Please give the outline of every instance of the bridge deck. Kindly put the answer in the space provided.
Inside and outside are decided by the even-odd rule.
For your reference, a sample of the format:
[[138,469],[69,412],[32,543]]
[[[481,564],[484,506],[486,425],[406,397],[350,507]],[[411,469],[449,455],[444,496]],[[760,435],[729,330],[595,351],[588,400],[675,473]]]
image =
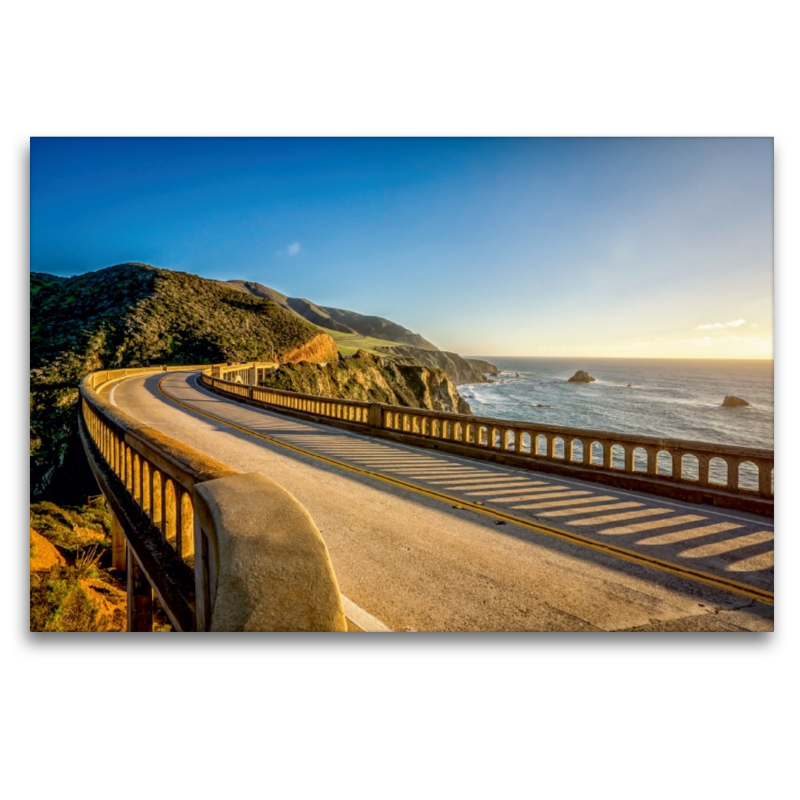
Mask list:
[[404,446],[248,407],[219,397],[195,385],[196,373],[170,373],[127,380],[109,389],[113,402],[138,419],[237,469],[262,472],[289,490],[308,510],[325,538],[343,595],[394,630],[734,630],[772,630],[772,606],[690,578],[695,573],[771,591],[773,578],[773,527],[770,520],[744,513],[713,509],[487,463]]

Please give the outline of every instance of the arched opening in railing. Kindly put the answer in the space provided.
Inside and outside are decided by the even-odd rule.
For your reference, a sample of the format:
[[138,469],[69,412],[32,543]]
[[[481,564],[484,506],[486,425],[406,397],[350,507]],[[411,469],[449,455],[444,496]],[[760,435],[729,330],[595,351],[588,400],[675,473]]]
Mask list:
[[699,481],[699,461],[696,456],[689,454],[685,454],[681,456],[681,476],[682,480]]
[[625,447],[619,443],[611,445],[611,463],[610,465],[612,469],[624,469],[625,463]]
[[753,490],[758,490],[758,470],[755,464],[750,461],[744,461],[739,464],[738,473],[738,487]]
[[648,457],[645,449],[641,447],[635,447],[633,453],[633,472],[646,472],[647,470]]
[[725,459],[718,457],[712,457],[709,462],[709,483],[715,485],[726,486],[728,482],[728,465]]
[[134,452],[132,458],[133,480],[133,496],[135,501],[142,507],[142,461],[138,453]]
[[142,486],[142,498],[141,505],[143,510],[150,516],[152,499],[151,498],[151,470],[149,462],[143,459],[142,464],[141,476]]
[[553,440],[553,447],[552,454],[554,458],[559,459],[565,459],[565,442],[563,437],[559,436],[555,436]]
[[128,446],[124,444],[125,454],[125,487],[132,493],[133,491],[133,450]]
[[575,462],[582,463],[584,455],[584,444],[582,440],[573,437],[570,442],[570,461]]
[[164,485],[164,502],[163,506],[164,514],[164,522],[163,531],[165,539],[174,547],[176,547],[177,539],[177,506],[176,489],[174,481],[170,478],[166,477]]
[[181,535],[178,550],[178,554],[189,566],[193,566],[194,562],[194,538],[193,529],[194,525],[192,504],[190,494],[184,490],[180,490],[180,529]]
[[164,535],[162,510],[164,501],[163,490],[163,476],[160,470],[154,469],[152,473],[152,494],[151,519],[154,525],[161,530],[162,536]]
[[672,456],[668,451],[660,450],[657,455],[657,469],[656,467],[657,474],[671,476],[673,475],[673,461]]
[[521,438],[522,443],[521,446],[521,451],[524,453],[532,453],[532,438],[531,434],[527,432],[523,432]]
[[539,434],[535,436],[535,455],[547,456],[547,444],[548,446],[547,437],[543,434]]
[[602,466],[604,459],[604,445],[597,441],[593,441],[590,446],[590,453],[589,464]]

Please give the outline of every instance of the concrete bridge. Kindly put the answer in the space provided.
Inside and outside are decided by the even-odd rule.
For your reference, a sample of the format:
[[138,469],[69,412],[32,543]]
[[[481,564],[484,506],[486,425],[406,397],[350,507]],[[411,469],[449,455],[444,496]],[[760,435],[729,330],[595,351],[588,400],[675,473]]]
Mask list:
[[271,364],[95,372],[82,383],[84,445],[117,520],[117,565],[128,564],[130,630],[150,629],[153,591],[179,630],[771,630],[773,597],[772,452],[517,423],[280,392],[252,385]]

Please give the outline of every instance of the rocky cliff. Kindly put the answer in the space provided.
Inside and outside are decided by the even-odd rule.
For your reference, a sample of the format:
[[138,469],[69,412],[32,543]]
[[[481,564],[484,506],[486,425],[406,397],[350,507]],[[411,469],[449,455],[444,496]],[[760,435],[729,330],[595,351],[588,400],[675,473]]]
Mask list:
[[499,375],[499,371],[498,367],[485,360],[469,358],[464,359],[480,373],[484,375],[490,375],[495,376]]
[[485,376],[466,359],[456,353],[409,346],[390,347],[378,348],[389,355],[397,357],[402,360],[444,370],[450,379],[457,385],[486,382]]
[[263,381],[263,385],[279,389],[320,396],[357,400],[456,413],[470,413],[470,407],[459,395],[455,386],[442,369],[400,363],[392,359],[374,356],[361,350],[351,357],[330,362],[326,365],[306,363],[284,365]]

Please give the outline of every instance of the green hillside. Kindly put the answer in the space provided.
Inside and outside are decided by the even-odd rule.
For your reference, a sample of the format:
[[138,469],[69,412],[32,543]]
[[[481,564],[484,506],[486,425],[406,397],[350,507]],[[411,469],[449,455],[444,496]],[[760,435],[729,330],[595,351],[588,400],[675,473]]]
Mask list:
[[270,359],[273,351],[279,357],[303,345],[319,334],[319,329],[267,299],[252,296],[190,274],[158,269],[142,264],[124,264],[70,278],[51,281],[37,273],[31,284],[30,415],[31,492],[35,498],[44,495],[75,445],[77,386],[83,376],[96,369],[144,366],[166,363],[183,364]]

